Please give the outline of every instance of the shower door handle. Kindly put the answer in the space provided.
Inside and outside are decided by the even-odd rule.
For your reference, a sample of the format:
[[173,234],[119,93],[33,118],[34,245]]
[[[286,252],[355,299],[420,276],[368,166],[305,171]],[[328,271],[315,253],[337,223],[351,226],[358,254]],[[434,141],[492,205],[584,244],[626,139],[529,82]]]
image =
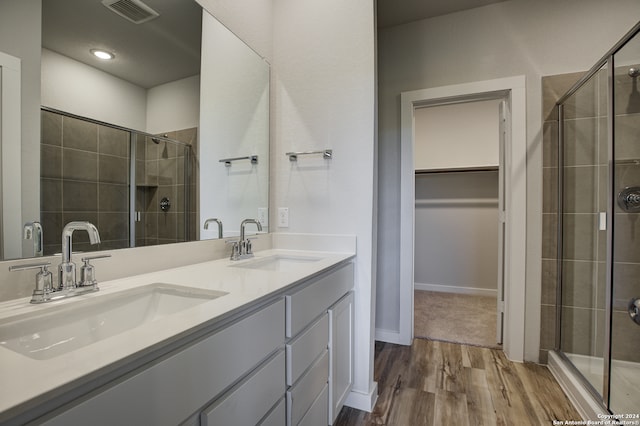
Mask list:
[[636,324],[640,325],[640,298],[635,298],[631,299],[628,305],[628,312],[631,318]]

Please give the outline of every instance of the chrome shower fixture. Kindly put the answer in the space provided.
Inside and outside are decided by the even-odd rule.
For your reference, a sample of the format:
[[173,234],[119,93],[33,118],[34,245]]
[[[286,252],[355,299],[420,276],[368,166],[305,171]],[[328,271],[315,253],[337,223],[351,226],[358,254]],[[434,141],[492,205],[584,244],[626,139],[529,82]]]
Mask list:
[[628,75],[633,78],[640,76],[640,68],[630,68],[628,71]]

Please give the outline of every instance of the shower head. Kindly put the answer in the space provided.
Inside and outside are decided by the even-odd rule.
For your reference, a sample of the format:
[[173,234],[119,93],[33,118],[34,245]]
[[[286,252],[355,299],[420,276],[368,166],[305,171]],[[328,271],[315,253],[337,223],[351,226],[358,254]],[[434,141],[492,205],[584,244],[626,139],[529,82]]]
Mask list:
[[640,76],[640,68],[630,68],[628,71],[628,75],[633,78]]
[[151,138],[151,139],[155,144],[159,144],[161,142],[156,138]]

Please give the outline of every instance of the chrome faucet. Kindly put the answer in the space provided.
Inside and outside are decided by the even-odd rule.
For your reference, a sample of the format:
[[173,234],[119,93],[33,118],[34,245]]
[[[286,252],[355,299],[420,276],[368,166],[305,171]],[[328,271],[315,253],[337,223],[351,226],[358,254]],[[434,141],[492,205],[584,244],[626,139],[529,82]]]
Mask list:
[[84,264],[81,269],[81,281],[76,281],[76,265],[71,261],[72,251],[72,235],[75,230],[84,230],[88,232],[91,244],[96,244],[100,242],[100,237],[97,229],[91,222],[69,222],[64,228],[62,234],[62,261],[59,267],[59,280],[58,285],[54,287],[51,272],[48,271],[49,262],[45,262],[23,265],[16,265],[9,268],[10,271],[18,271],[30,269],[42,269],[36,276],[36,287],[33,292],[31,303],[43,303],[99,290],[95,276],[95,268],[88,262],[91,260],[109,257],[112,255],[99,255],[82,258]]
[[214,222],[217,223],[218,227],[218,238],[221,239],[223,238],[223,226],[222,221],[216,218],[210,218],[205,221],[204,225],[204,229],[209,229],[209,224]]
[[262,226],[258,220],[252,219],[246,219],[241,222],[240,229],[240,237],[238,241],[232,241],[232,252],[229,260],[239,260],[248,258],[253,257],[251,240],[249,238],[245,238],[245,229],[246,225],[252,223],[256,225],[258,229],[258,231],[262,231]]
[[73,289],[77,286],[76,277],[76,265],[71,261],[72,253],[72,236],[74,231],[79,230],[84,230],[89,234],[90,244],[95,244],[100,243],[100,237],[97,228],[89,222],[74,221],[67,224],[62,231],[62,262],[59,266],[59,275],[58,290],[68,290]]
[[33,244],[34,256],[39,257],[43,256],[43,229],[39,221],[34,221],[25,223],[23,230],[23,239],[33,239]]

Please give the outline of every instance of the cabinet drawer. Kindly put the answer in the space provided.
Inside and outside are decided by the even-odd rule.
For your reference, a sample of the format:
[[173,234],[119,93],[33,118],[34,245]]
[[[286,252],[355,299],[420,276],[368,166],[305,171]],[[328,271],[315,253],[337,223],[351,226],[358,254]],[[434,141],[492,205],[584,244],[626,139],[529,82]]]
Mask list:
[[284,396],[274,409],[269,414],[258,426],[284,426],[286,423],[286,402]]
[[287,354],[287,385],[290,386],[294,384],[320,354],[327,348],[329,336],[329,323],[328,314],[325,314],[308,329],[304,331],[286,346]]
[[298,425],[299,426],[328,426],[328,412],[327,408],[328,402],[328,391],[329,387],[327,384],[320,394],[316,399],[312,405]]
[[278,400],[284,395],[286,386],[284,382],[285,358],[284,350],[281,351],[264,363],[237,387],[217,401],[210,407],[204,410],[201,416],[201,426],[239,426],[256,425],[269,411]]
[[241,378],[284,343],[282,332],[284,325],[284,300],[280,300],[190,346],[82,402],[48,421],[47,425],[89,424],[93,426],[123,424],[133,424],[161,426],[179,424]]
[[338,269],[318,278],[311,284],[294,293],[286,296],[286,337],[290,338],[296,335],[312,321],[323,313],[330,306],[339,299],[353,287],[353,264],[349,263],[342,266]]
[[[327,384],[328,380],[329,357],[327,349],[323,354],[313,365],[309,370],[287,393],[287,424],[291,426],[298,424]],[[328,413],[328,407],[325,408]]]

